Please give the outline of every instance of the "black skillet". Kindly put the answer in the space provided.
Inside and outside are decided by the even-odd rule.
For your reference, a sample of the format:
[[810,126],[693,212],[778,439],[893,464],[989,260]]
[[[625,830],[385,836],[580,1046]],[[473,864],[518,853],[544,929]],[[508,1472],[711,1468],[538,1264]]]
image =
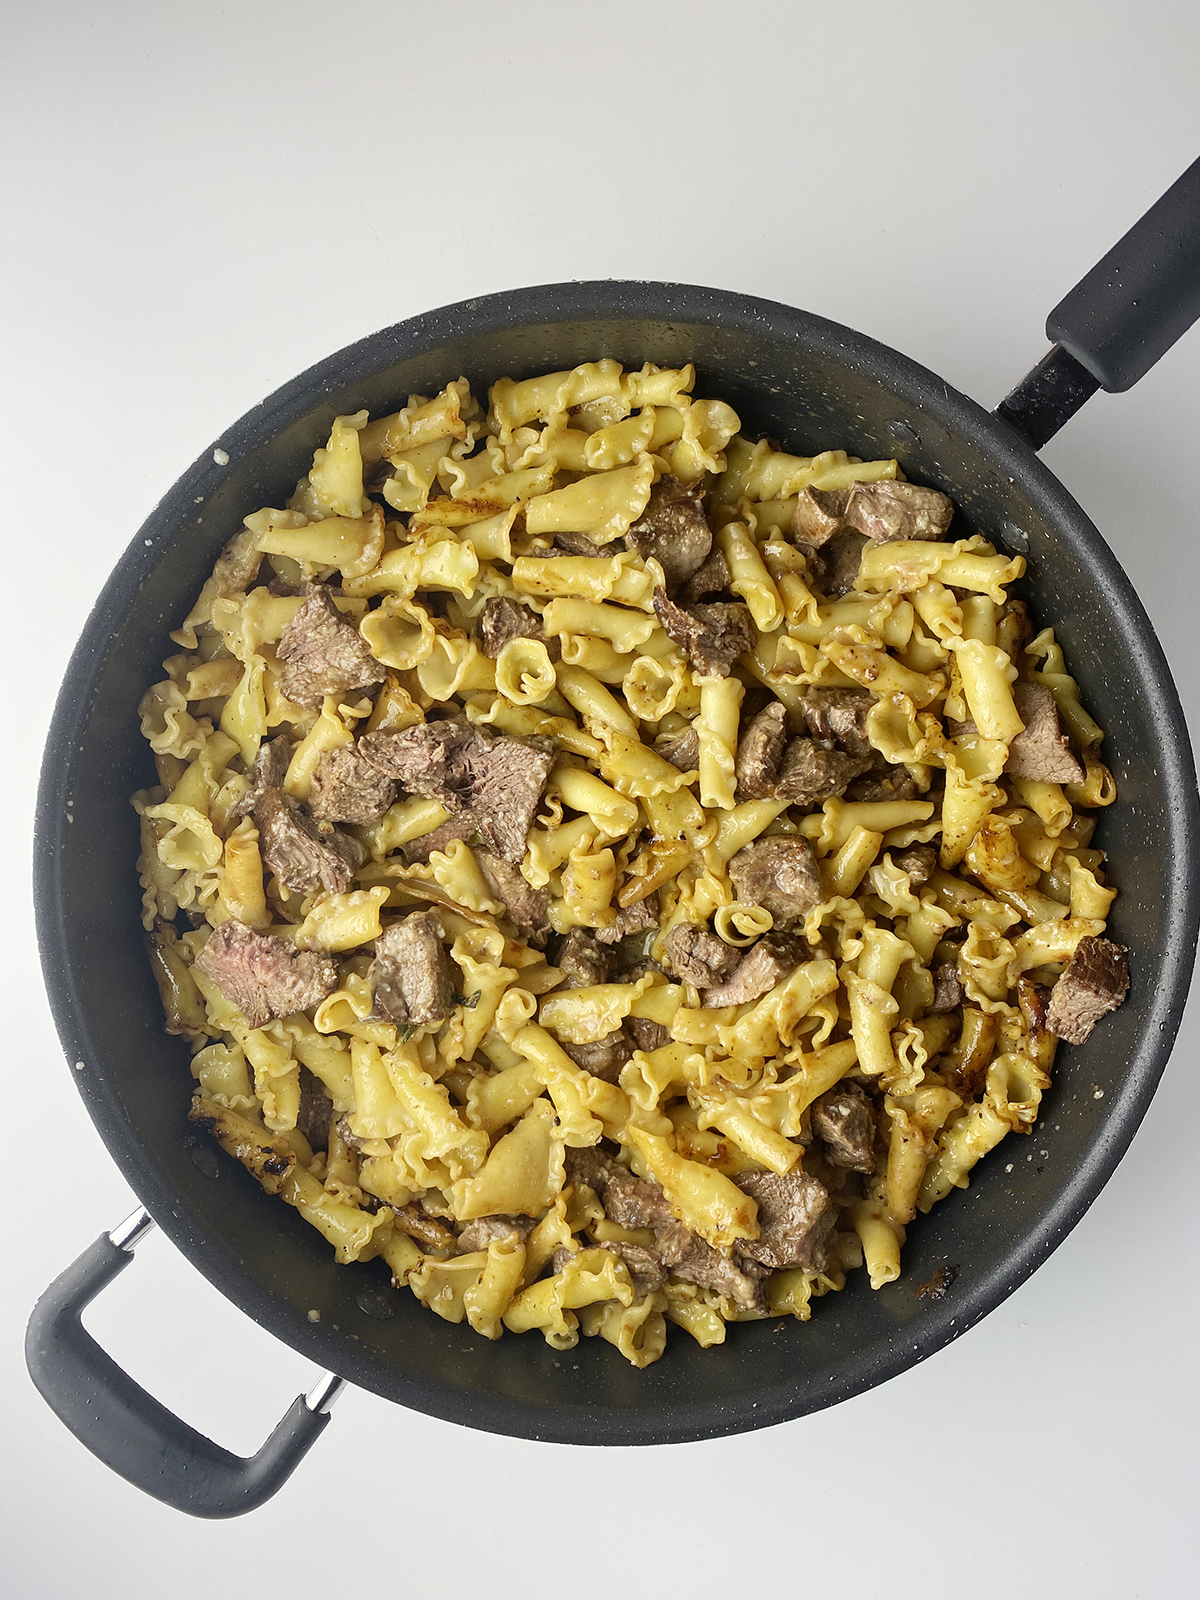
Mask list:
[[[340,1379],[456,1423],[529,1438],[591,1444],[646,1444],[699,1439],[766,1426],[846,1399],[918,1363],[984,1317],[1037,1268],[1093,1201],[1133,1137],[1169,1055],[1189,983],[1200,902],[1189,871],[1199,831],[1195,772],[1181,708],[1162,651],[1133,589],[1095,527],[1034,453],[1096,388],[1128,389],[1200,314],[1200,162],[1196,163],[1049,317],[1052,350],[992,415],[899,353],[811,314],[746,296],[683,285],[610,281],[541,286],[452,305],[379,332],[305,372],[232,427],[165,497],[122,557],[87,622],[58,699],[43,765],[36,826],[36,906],[43,967],[59,1035],[90,1115],[146,1210],[95,1243],[42,1297],[28,1326],[27,1361],[35,1383],[62,1421],[102,1460],[155,1497],[198,1516],[225,1517],[255,1508],[280,1486],[322,1429]],[[805,453],[840,445],[865,458],[897,456],[908,477],[946,489],[967,526],[1028,557],[1027,593],[1037,620],[1053,621],[1088,705],[1103,727],[1121,796],[1097,831],[1120,892],[1111,931],[1134,952],[1131,997],[1083,1048],[1062,1050],[1035,1161],[985,1160],[970,1186],[911,1227],[902,1279],[875,1294],[858,1273],[844,1292],[821,1300],[810,1323],[738,1325],[725,1345],[705,1352],[677,1333],[660,1363],[639,1373],[599,1339],[562,1356],[532,1336],[489,1343],[452,1330],[407,1295],[391,1293],[381,1264],[341,1268],[315,1231],[188,1132],[188,1050],[167,1036],[142,945],[130,791],[154,780],[134,709],[170,647],[166,639],[247,510],[282,502],[340,412],[386,412],[464,372],[480,394],[494,378],[564,368],[604,355],[630,363],[697,364],[697,391],[729,400],[749,433],[775,436]],[[128,1262],[150,1217],[234,1303],[332,1375],[292,1408],[255,1458],[233,1457],[166,1411],[116,1366],[80,1326],[80,1312]],[[958,1272],[943,1299],[917,1299],[913,1289],[943,1265]]]

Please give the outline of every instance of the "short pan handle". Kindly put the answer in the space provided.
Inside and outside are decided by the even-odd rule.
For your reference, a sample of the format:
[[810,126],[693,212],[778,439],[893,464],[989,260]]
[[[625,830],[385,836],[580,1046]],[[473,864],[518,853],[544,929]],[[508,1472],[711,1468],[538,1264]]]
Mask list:
[[232,1454],[186,1424],[137,1385],[86,1332],[79,1319],[89,1303],[131,1262],[133,1246],[153,1224],[143,1211],[112,1234],[102,1234],[44,1293],[31,1316],[24,1345],[29,1372],[39,1392],[76,1438],[107,1465],[148,1494],[184,1513],[205,1518],[231,1518],[259,1507],[281,1487],[328,1424],[327,1408],[342,1385],[340,1378],[327,1381],[306,1398],[298,1397],[260,1450],[248,1459]]

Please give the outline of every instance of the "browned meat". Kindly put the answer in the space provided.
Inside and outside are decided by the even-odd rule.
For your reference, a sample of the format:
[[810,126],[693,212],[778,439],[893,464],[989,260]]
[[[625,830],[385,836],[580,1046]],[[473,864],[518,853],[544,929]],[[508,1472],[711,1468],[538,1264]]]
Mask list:
[[656,890],[641,900],[617,910],[613,923],[596,931],[596,937],[603,944],[615,944],[627,937],[652,931],[659,926],[660,912],[659,898]]
[[240,1010],[252,1027],[258,1028],[274,1018],[288,1016],[310,1009],[325,999],[338,985],[337,967],[333,960],[316,952],[298,951],[284,939],[260,934],[235,921],[226,921],[213,931],[195,962],[196,969],[213,981],[224,996]]
[[416,912],[387,925],[375,942],[376,955],[368,974],[374,990],[374,1013],[392,1023],[420,1025],[445,1018],[455,1005],[456,971],[443,945],[440,926],[433,912]]
[[479,615],[479,633],[480,647],[484,655],[494,659],[509,641],[519,638],[544,640],[545,636],[541,619],[532,609],[506,596],[489,598]]
[[734,1180],[741,1189],[757,1202],[760,1233],[758,1240],[738,1242],[738,1253],[773,1269],[799,1267],[810,1272],[822,1271],[827,1262],[830,1239],[836,1220],[836,1210],[828,1204],[828,1191],[816,1178],[799,1169],[783,1176],[768,1172],[750,1172],[739,1174]]
[[724,553],[719,547],[715,547],[699,569],[684,582],[678,593],[679,602],[685,606],[690,606],[709,597],[720,595],[728,591],[733,578]]
[[843,1083],[824,1093],[814,1102],[811,1113],[812,1132],[823,1142],[825,1159],[832,1165],[866,1173],[874,1171],[874,1150],[876,1115],[873,1103],[858,1083]]
[[655,749],[658,754],[682,771],[698,771],[699,752],[697,731],[692,725],[681,732],[670,735],[656,743]]
[[660,1290],[665,1282],[666,1274],[661,1257],[654,1251],[635,1244],[619,1241],[607,1241],[601,1246],[614,1254],[624,1263],[632,1279],[636,1298],[640,1300]]
[[464,1225],[457,1238],[457,1247],[460,1253],[466,1254],[487,1249],[491,1242],[515,1236],[523,1240],[534,1227],[534,1218],[495,1214],[473,1220]]
[[602,1176],[602,1187],[597,1189],[602,1198],[606,1215],[618,1226],[632,1230],[648,1228],[658,1232],[671,1226],[675,1221],[665,1194],[656,1181],[639,1178],[624,1167],[614,1163]]
[[682,608],[669,599],[664,589],[657,588],[654,595],[654,609],[665,631],[686,653],[693,667],[701,674],[727,676],[737,658],[753,649],[756,639],[756,631],[748,608],[742,602],[719,602],[695,605],[689,609]]
[[665,969],[679,980],[704,988],[723,982],[731,976],[740,959],[740,952],[725,943],[705,928],[680,922],[672,927],[665,940],[663,959]]
[[834,535],[818,550],[806,551],[811,579],[816,587],[826,596],[841,597],[852,589],[859,572],[863,550],[869,542],[865,536],[849,529]]
[[1081,783],[1085,776],[1084,766],[1072,749],[1051,691],[1041,684],[1017,680],[1011,687],[1017,711],[1025,726],[1010,745],[1004,771],[1009,776],[1035,781],[1059,783]]
[[548,902],[545,893],[529,884],[518,867],[482,849],[477,849],[474,854],[491,894],[503,903],[507,916],[523,939],[536,948],[544,948],[551,929],[548,918]]
[[313,816],[319,820],[364,825],[377,821],[394,801],[396,784],[360,753],[354,744],[339,749],[322,751],[314,772],[307,804]]
[[568,1182],[573,1184],[584,1183],[591,1187],[601,1197],[609,1180],[617,1171],[626,1171],[615,1159],[598,1145],[586,1148],[568,1147],[565,1152],[565,1175]]
[[791,524],[791,531],[798,542],[815,549],[826,543],[843,526],[849,495],[849,490],[822,491],[807,486],[800,491]]
[[906,768],[879,763],[862,776],[852,780],[846,788],[845,797],[849,802],[881,802],[913,800],[921,794],[918,784]]
[[574,531],[564,531],[556,534],[554,543],[557,549],[547,553],[590,557],[609,556],[616,553],[619,548],[623,548],[623,541],[614,541],[603,547],[599,546],[585,533]]
[[787,927],[801,921],[807,912],[820,905],[825,897],[819,866],[811,846],[805,838],[788,835],[774,835],[753,841],[735,854],[729,863],[728,871],[741,902],[762,907],[771,913],[777,927]]
[[[452,843],[460,839],[475,840],[477,846],[477,830],[473,817],[469,812],[449,819],[430,832],[404,843],[401,848],[408,862],[426,863],[434,852],[446,852]],[[474,851],[477,861],[485,852],[476,847]]]
[[936,541],[943,539],[949,527],[954,511],[954,504],[945,494],[911,483],[892,480],[883,480],[869,484],[856,484],[851,491],[845,513],[845,522],[879,543],[902,539],[909,540]]
[[617,1083],[622,1068],[633,1056],[633,1043],[623,1028],[619,1028],[597,1041],[581,1044],[559,1041],[562,1049],[580,1067],[593,1076],[610,1083]]
[[738,800],[753,800],[771,797],[775,792],[775,785],[788,737],[786,708],[779,701],[772,701],[752,718],[739,737],[735,766]]
[[280,788],[283,784],[295,750],[295,742],[288,735],[279,735],[261,744],[255,756],[254,770],[255,783],[259,791],[268,788]]
[[438,1219],[429,1215],[419,1204],[412,1203],[393,1208],[394,1226],[413,1239],[425,1249],[450,1253],[458,1249],[458,1240],[452,1230]]
[[1081,1044],[1088,1038],[1096,1022],[1104,1015],[1116,1009],[1126,997],[1129,983],[1128,949],[1108,939],[1089,936],[1081,939],[1071,960],[1054,985],[1046,1017],[1048,1030],[1070,1044]]
[[662,1024],[647,1018],[627,1017],[624,1026],[636,1050],[648,1052],[661,1048],[671,1040],[669,1030]]
[[932,969],[934,982],[934,1000],[927,1010],[931,1013],[943,1013],[953,1011],[963,1003],[964,993],[959,979],[957,966],[953,963],[942,963]]
[[299,1067],[300,1087],[300,1103],[296,1125],[314,1151],[327,1149],[330,1125],[334,1115],[334,1105],[322,1081],[301,1063]]
[[570,930],[564,940],[555,964],[563,973],[563,987],[576,988],[612,982],[616,975],[617,965],[616,952],[599,944],[591,930],[579,926]]
[[676,1277],[727,1296],[744,1310],[764,1310],[765,1302],[762,1280],[767,1273],[752,1260],[740,1259],[716,1250],[700,1237],[680,1223],[676,1222],[656,1232],[656,1243],[664,1265]]
[[629,528],[628,543],[644,559],[656,559],[662,567],[667,587],[672,590],[698,570],[710,553],[713,536],[702,506],[702,486],[686,487],[668,475],[653,485],[646,509],[639,521]]
[[874,754],[866,732],[866,717],[877,700],[868,691],[860,689],[843,689],[805,688],[801,693],[801,701],[809,731],[814,738],[825,743],[833,743],[850,755],[866,757]]
[[870,758],[853,756],[837,749],[829,749],[809,738],[798,738],[788,745],[774,790],[777,797],[787,799],[790,803],[806,808],[844,792],[850,781],[859,776],[870,762]]
[[745,952],[731,977],[723,983],[705,991],[704,1006],[713,1008],[746,1003],[757,999],[766,994],[808,957],[810,951],[805,941],[796,935],[771,930]]
[[254,817],[259,833],[259,846],[263,862],[287,888],[301,893],[321,889],[334,894],[344,893],[349,887],[353,873],[364,859],[365,853],[358,841],[327,823],[319,825],[300,804],[279,789],[270,788],[263,791],[255,803]]
[[325,695],[347,695],[380,684],[386,676],[384,668],[375,660],[357,627],[342,616],[325,587],[314,584],[305,603],[285,629],[277,645],[277,654],[285,664],[280,685],[285,696],[298,705],[319,707]]
[[913,888],[921,887],[928,882],[937,865],[937,852],[929,845],[917,845],[892,854],[893,864],[908,875]]
[[439,801],[452,813],[452,822],[470,825],[468,836],[477,833],[486,849],[509,862],[520,863],[534,814],[554,758],[553,751],[537,743],[504,736],[491,736],[462,722],[440,721],[416,725],[397,733],[363,735],[358,746],[376,766],[410,792]]

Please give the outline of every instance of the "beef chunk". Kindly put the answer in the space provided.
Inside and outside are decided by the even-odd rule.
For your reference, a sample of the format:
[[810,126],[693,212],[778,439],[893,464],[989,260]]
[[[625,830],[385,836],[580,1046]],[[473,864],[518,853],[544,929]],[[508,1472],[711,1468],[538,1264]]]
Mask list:
[[744,1310],[765,1310],[765,1301],[762,1280],[766,1274],[753,1260],[738,1259],[715,1249],[681,1223],[676,1222],[656,1232],[656,1245],[664,1265],[676,1277],[727,1296]]
[[693,725],[679,732],[670,735],[656,743],[655,749],[658,754],[682,771],[698,771],[699,754],[698,743],[698,734]]
[[672,590],[701,567],[711,550],[712,534],[702,504],[702,488],[695,486],[686,487],[668,475],[654,484],[643,516],[629,528],[628,542],[642,559],[656,559],[662,567],[667,587]]
[[394,1226],[421,1245],[424,1249],[451,1253],[458,1249],[458,1240],[452,1230],[437,1218],[430,1216],[419,1204],[412,1203],[393,1208]]
[[297,705],[319,707],[325,695],[347,695],[382,683],[387,673],[375,659],[357,627],[342,616],[325,587],[314,584],[305,603],[285,629],[277,645],[277,654],[285,664],[281,682],[282,693]]
[[819,866],[811,846],[805,838],[789,835],[773,835],[753,841],[735,854],[727,867],[741,902],[762,907],[771,913],[777,927],[787,927],[801,921],[808,911],[821,904],[825,897]]
[[457,1238],[457,1247],[461,1254],[471,1253],[487,1249],[491,1242],[515,1236],[524,1239],[533,1228],[535,1222],[532,1218],[495,1214],[476,1219],[464,1225]]
[[845,797],[850,803],[869,802],[911,801],[921,794],[918,784],[905,767],[878,763],[863,775],[852,780],[846,788]]
[[766,994],[799,965],[810,953],[805,941],[794,935],[773,930],[762,937],[742,957],[731,977],[723,983],[708,989],[703,996],[705,1007],[720,1007],[750,1002]]
[[874,1170],[874,1150],[876,1115],[873,1102],[858,1084],[843,1083],[824,1093],[814,1102],[811,1113],[812,1132],[823,1142],[825,1159],[832,1165],[868,1174]]
[[503,903],[507,916],[523,939],[536,948],[543,949],[551,931],[548,917],[548,901],[545,893],[529,884],[518,867],[480,848],[475,851],[475,857],[491,894]]
[[555,964],[563,973],[563,987],[574,988],[611,983],[615,977],[617,966],[616,952],[599,944],[591,930],[576,926],[567,934]]
[[285,939],[260,934],[233,920],[222,923],[210,936],[194,965],[217,985],[223,995],[240,1010],[252,1027],[258,1028],[274,1018],[292,1015],[319,1005],[338,985],[337,965],[329,957],[313,952],[298,950]]
[[810,807],[831,797],[843,793],[851,780],[859,776],[870,762],[869,758],[852,756],[838,749],[828,749],[811,739],[801,738],[792,741],[787,747],[775,787],[775,795],[801,807]]
[[1118,1007],[1126,997],[1129,983],[1128,951],[1117,943],[1103,938],[1089,936],[1081,939],[1071,960],[1054,985],[1046,1017],[1048,1030],[1070,1044],[1081,1044],[1088,1038],[1096,1022],[1104,1015]]
[[826,544],[815,550],[805,549],[812,581],[823,594],[830,597],[841,597],[853,589],[861,564],[862,552],[869,542],[865,536],[854,530],[849,529],[833,535]]
[[618,1241],[605,1241],[602,1247],[618,1257],[625,1265],[633,1282],[635,1295],[639,1300],[659,1291],[665,1282],[666,1274],[661,1257],[654,1251],[635,1244]]
[[893,864],[908,875],[912,888],[919,888],[928,882],[937,865],[937,853],[930,845],[914,845],[905,850],[892,853]]
[[294,741],[286,735],[279,735],[261,744],[255,756],[254,771],[255,784],[258,790],[282,787],[296,747]]
[[670,1227],[675,1221],[665,1194],[656,1181],[639,1178],[623,1166],[615,1164],[604,1175],[602,1188],[596,1191],[601,1194],[606,1214],[618,1226],[632,1230],[647,1228],[657,1232]]
[[606,927],[596,930],[596,938],[603,944],[615,944],[628,937],[649,932],[659,927],[660,910],[657,891],[639,901],[618,909],[613,922]]
[[772,701],[753,717],[740,735],[736,757],[737,799],[754,800],[767,798],[773,795],[788,736],[786,709],[779,701]]
[[565,1174],[567,1182],[574,1184],[586,1184],[602,1197],[607,1184],[613,1175],[627,1170],[599,1145],[585,1148],[566,1147],[565,1156]]
[[1004,768],[1006,775],[1034,781],[1061,783],[1083,782],[1086,769],[1072,749],[1062,724],[1053,694],[1042,684],[1018,681],[1011,686],[1017,712],[1026,727],[1011,742]]
[[624,1027],[635,1049],[646,1052],[655,1051],[670,1042],[670,1031],[662,1024],[650,1019],[630,1016],[625,1019]]
[[546,553],[589,557],[610,556],[623,546],[623,542],[615,541],[603,547],[599,546],[585,533],[574,531],[563,531],[556,534],[554,542],[556,549]]
[[796,541],[815,550],[823,545],[843,527],[850,490],[823,491],[807,487],[800,491],[791,524],[791,530]]
[[699,988],[706,988],[724,981],[731,976],[740,959],[740,952],[726,944],[705,928],[679,922],[671,928],[666,938],[663,955],[664,965],[668,973]]
[[795,1170],[784,1176],[768,1172],[745,1172],[733,1179],[740,1188],[758,1203],[759,1239],[738,1241],[738,1253],[773,1269],[799,1267],[810,1272],[822,1271],[827,1262],[829,1245],[836,1218],[835,1209],[828,1204],[828,1191],[817,1179],[802,1171]]
[[814,738],[827,744],[832,742],[850,755],[866,757],[874,753],[866,732],[866,717],[877,700],[868,691],[860,689],[843,689],[805,688],[800,695],[808,730]]
[[[426,863],[434,852],[444,853],[456,841],[461,839],[470,840],[478,833],[472,815],[465,813],[457,817],[449,819],[430,832],[406,842],[401,847],[407,862]],[[484,852],[476,848],[475,852],[477,861]]]
[[944,539],[954,512],[953,501],[938,491],[896,480],[882,480],[869,484],[856,484],[851,491],[845,512],[845,523],[879,543],[901,540],[938,541]]
[[553,752],[534,742],[487,734],[462,722],[436,721],[389,734],[368,734],[359,739],[359,749],[384,772],[410,792],[440,801],[452,814],[451,821],[470,826],[466,837],[477,833],[486,849],[508,862],[519,863],[524,853],[527,835],[554,759]]
[[330,1124],[334,1117],[334,1105],[322,1081],[306,1067],[302,1063],[299,1067],[300,1087],[300,1103],[296,1125],[314,1151],[327,1149]]
[[932,969],[934,984],[934,998],[928,1009],[929,1013],[943,1013],[952,1011],[962,1004],[964,999],[964,992],[960,981],[956,964],[947,962],[938,965]]
[[544,640],[545,636],[541,619],[532,609],[506,596],[491,598],[486,602],[479,616],[479,629],[480,647],[484,655],[494,660],[506,644],[516,638]]
[[363,861],[365,853],[357,841],[329,824],[319,825],[303,807],[279,789],[268,788],[257,798],[254,812],[263,862],[287,888],[297,892],[307,892],[321,889],[334,894],[344,893],[349,887],[353,873]]
[[371,762],[363,758],[354,745],[321,752],[315,769],[307,803],[312,815],[319,820],[364,825],[377,821],[394,801],[396,784]]
[[417,912],[389,924],[375,942],[376,955],[368,974],[374,990],[374,1013],[392,1023],[418,1025],[444,1019],[454,1007],[456,990],[455,969],[443,946],[441,928],[434,913]]
[[623,1067],[632,1057],[633,1043],[623,1028],[618,1028],[599,1040],[581,1044],[559,1040],[561,1048],[582,1069],[605,1082],[616,1083]]
[[724,553],[719,547],[715,547],[699,569],[690,576],[679,589],[678,597],[681,604],[688,607],[706,598],[727,593],[733,578]]
[[657,588],[654,595],[654,609],[665,631],[685,652],[696,671],[706,675],[727,676],[738,657],[752,650],[756,641],[756,632],[748,609],[742,602],[719,602],[695,605],[689,609],[682,608],[669,599],[664,589]]

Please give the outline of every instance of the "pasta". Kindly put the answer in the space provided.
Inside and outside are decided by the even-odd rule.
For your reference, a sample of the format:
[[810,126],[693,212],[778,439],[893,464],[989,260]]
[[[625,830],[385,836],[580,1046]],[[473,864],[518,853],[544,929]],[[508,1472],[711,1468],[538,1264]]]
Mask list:
[[899,1276],[906,1230],[1008,1135],[1034,1126],[1060,1037],[1077,1044],[1125,995],[1125,952],[1103,936],[1113,900],[1089,814],[1116,797],[1091,719],[1050,627],[1035,636],[1009,587],[1024,569],[978,533],[951,539],[951,502],[905,480],[894,460],[861,461],[836,448],[807,458],[746,438],[727,403],[693,397],[693,368],[627,370],[608,357],[567,371],[493,383],[486,410],[461,378],[382,417],[338,416],[285,507],[252,509],[218,561],[139,708],[159,783],[137,793],[143,918],[168,1028],[192,1046],[193,1122],[320,1233],[342,1264],[376,1261],[432,1313],[488,1339],[536,1331],[558,1351],[598,1336],[639,1369],[663,1356],[671,1326],[709,1348],[736,1322],[789,1314],[803,1322],[860,1267],[874,1290]]

